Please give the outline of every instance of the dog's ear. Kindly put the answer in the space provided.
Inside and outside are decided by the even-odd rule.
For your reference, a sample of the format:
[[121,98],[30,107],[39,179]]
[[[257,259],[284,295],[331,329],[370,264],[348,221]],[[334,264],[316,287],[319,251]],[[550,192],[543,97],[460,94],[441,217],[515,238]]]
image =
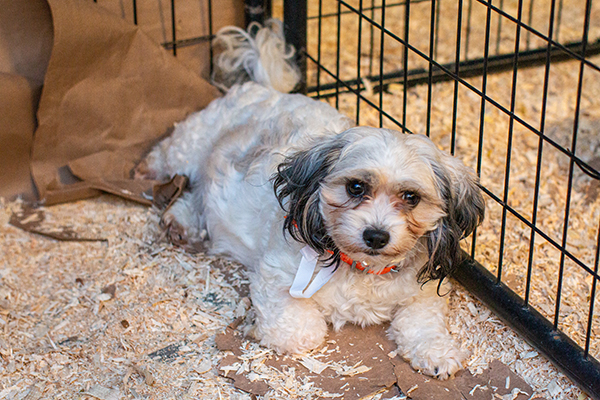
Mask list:
[[459,160],[444,153],[439,160],[440,162],[431,163],[439,192],[443,200],[446,215],[438,223],[437,227],[428,233],[428,241],[429,261],[420,271],[418,277],[420,282],[436,279],[442,279],[451,273],[454,268],[461,262],[460,240],[470,235],[483,220],[485,211],[485,204],[476,174]]
[[321,184],[339,158],[341,150],[347,143],[339,137],[333,137],[307,150],[297,152],[286,158],[277,168],[277,172],[273,178],[274,191],[281,207],[288,213],[284,223],[284,232],[287,231],[294,239],[305,243],[321,254],[327,249],[334,250],[335,246],[332,240],[327,234],[320,210],[320,197],[319,192]]

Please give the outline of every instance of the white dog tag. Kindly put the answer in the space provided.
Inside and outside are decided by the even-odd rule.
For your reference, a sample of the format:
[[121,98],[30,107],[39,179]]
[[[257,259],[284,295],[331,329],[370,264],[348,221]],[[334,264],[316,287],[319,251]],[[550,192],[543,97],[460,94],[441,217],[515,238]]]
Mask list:
[[328,282],[335,272],[335,268],[322,268],[318,273],[316,277],[311,281],[319,256],[313,249],[308,246],[301,249],[302,258],[294,279],[293,283],[289,291],[290,295],[295,298],[309,298]]

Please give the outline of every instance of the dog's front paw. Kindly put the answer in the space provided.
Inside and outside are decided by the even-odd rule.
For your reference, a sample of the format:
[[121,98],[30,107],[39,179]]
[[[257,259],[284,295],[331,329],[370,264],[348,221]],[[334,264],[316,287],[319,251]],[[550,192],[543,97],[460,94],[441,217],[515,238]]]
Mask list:
[[[272,292],[269,300],[269,304],[265,304],[264,299],[255,292],[253,296],[254,309],[257,313],[257,317],[252,328],[246,331],[259,341],[261,345],[271,348],[282,354],[301,354],[319,347],[324,341],[328,330],[326,322],[320,312],[313,303],[305,300],[287,299],[280,299],[277,305],[271,303],[275,300]],[[272,313],[274,307],[279,308],[278,313]]]
[[325,323],[322,319],[299,321],[292,325],[288,324],[275,325],[271,324],[261,324],[254,326],[251,332],[252,336],[260,341],[261,345],[272,348],[281,354],[301,354],[319,347],[323,342],[327,333],[327,327]]
[[463,368],[463,362],[466,357],[465,353],[458,349],[450,343],[440,344],[433,346],[413,352],[405,351],[403,355],[405,359],[410,362],[412,368],[425,374],[441,380],[445,380],[452,376],[458,371]]

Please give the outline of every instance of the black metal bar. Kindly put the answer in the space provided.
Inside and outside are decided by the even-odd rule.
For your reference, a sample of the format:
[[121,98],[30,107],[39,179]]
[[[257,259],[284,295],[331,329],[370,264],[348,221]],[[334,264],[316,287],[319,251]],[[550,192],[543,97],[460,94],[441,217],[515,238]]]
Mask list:
[[563,0],[559,0],[556,23],[555,35],[554,40],[559,41],[560,39],[560,30],[562,22],[562,20]]
[[[543,151],[545,127],[546,113],[549,84],[549,78],[551,62],[551,55],[552,47],[549,41],[546,50],[546,59],[542,102],[540,122],[540,136],[538,144],[538,150],[536,166],[536,172],[534,192],[532,212],[532,223],[535,227],[537,223],[537,214],[541,181],[541,174]],[[536,232],[532,228],[530,235],[530,243],[526,281],[525,304],[529,304],[529,298],[533,267],[533,261],[535,246],[535,240]],[[553,18],[549,25],[549,37],[551,37],[554,27]],[[554,13],[555,0],[552,0],[551,14]]]
[[[597,286],[598,280],[593,278],[591,291],[590,296],[590,304],[588,318],[588,322],[586,332],[586,338],[584,350],[584,354],[586,357],[589,355],[591,334],[592,334],[593,321],[595,302]],[[600,222],[598,228],[596,250],[594,266],[594,271],[597,275],[599,266],[600,258]]]
[[272,0],[264,0],[264,12],[263,16],[265,21],[271,18],[272,18]]
[[[577,135],[579,128],[579,122],[581,107],[581,102],[583,86],[583,79],[585,63],[581,62],[580,64],[575,111],[572,136],[571,149],[574,157],[577,147]],[[563,229],[562,247],[566,248],[568,236],[568,229],[570,213],[570,205],[572,194],[573,180],[573,176],[575,164],[575,160],[572,156],[570,160],[565,207]],[[556,306],[555,311],[554,326],[558,327],[560,312],[562,285],[565,260],[565,255],[561,252],[557,288]],[[590,24],[591,12],[591,0],[587,0],[585,18],[582,37],[582,53],[585,54]]]
[[[461,44],[462,32],[463,0],[459,0],[458,4],[457,17],[456,42],[455,60],[454,67],[454,72],[456,76],[459,76]],[[451,145],[450,152],[453,156],[455,154],[456,146],[457,123],[458,107],[458,92],[459,84],[458,80],[454,80],[453,104],[451,138]]]
[[[483,69],[482,79],[481,100],[478,144],[476,170],[477,175],[481,177],[483,157],[483,148],[484,136],[487,89],[488,65],[490,41],[491,21],[491,7],[492,0],[489,0],[486,13],[486,24],[484,44]],[[476,226],[471,235],[471,256],[475,257],[478,230]]]
[[[503,202],[507,205],[508,201],[510,184],[510,176],[512,149],[512,145],[514,126],[514,114],[516,106],[516,98],[517,80],[519,60],[520,36],[521,27],[516,24],[513,72],[511,86],[511,100],[510,109],[508,137],[504,179]],[[503,207],[501,219],[501,229],[497,275],[497,280],[501,280],[503,266],[504,250],[506,235],[507,210]],[[519,21],[522,16],[522,10],[523,0],[519,0],[517,13]]]
[[437,3],[435,17],[435,26],[434,28],[435,32],[434,53],[434,58],[437,59],[438,55],[438,51],[439,45],[438,47],[439,39],[439,29],[438,25],[440,20],[440,8],[441,0],[438,0]]
[[405,6],[404,31],[404,37],[403,60],[403,92],[402,115],[402,133],[406,132],[406,113],[407,109],[408,69],[408,49],[410,26],[410,0],[407,0]]
[[247,28],[251,23],[256,22],[262,25],[265,20],[265,0],[245,0],[244,8],[245,14],[245,24]]
[[176,25],[175,4],[175,0],[171,0],[171,13],[172,43],[172,52],[175,57],[177,54],[177,46],[176,29]]
[[[370,43],[369,52],[369,75],[373,75],[374,55],[374,26],[371,24],[369,24],[369,45]],[[371,0],[371,19],[375,21],[375,8],[374,4],[375,0]],[[363,12],[368,10],[363,9]]]
[[465,254],[466,260],[457,267],[452,276],[470,292],[485,304],[508,325],[510,326],[529,342],[536,349],[550,360],[589,395],[596,400],[600,400],[600,363],[594,358],[590,356],[585,356],[581,347],[559,330],[555,330],[551,323],[532,307],[525,306],[522,299],[503,283],[497,282],[496,277],[481,265],[470,258]]
[[337,13],[337,32],[336,55],[336,61],[335,86],[335,105],[336,109],[339,109],[340,79],[340,62],[341,40],[341,16],[342,18],[341,9],[341,2],[338,1]]
[[[361,61],[362,39],[362,32],[363,0],[359,0],[358,26],[358,33],[357,54],[357,76],[356,80],[357,84],[357,91],[360,92],[362,83],[361,80]],[[360,96],[357,96],[356,103],[356,124],[359,125],[360,123]]]
[[429,56],[428,79],[427,101],[426,124],[426,136],[430,137],[431,133],[431,126],[432,98],[432,92],[433,86],[432,82],[433,72],[433,66],[435,39],[435,29],[436,17],[435,19],[436,0],[431,0],[430,24],[429,39]]
[[[380,41],[379,71],[379,87],[383,87],[384,61],[384,55],[385,33],[385,20],[386,0],[382,0],[381,19]],[[379,127],[383,127],[383,90],[379,90]]]
[[[534,4],[534,0],[530,0],[530,5],[528,15],[527,25],[530,26],[532,25],[533,14]],[[530,42],[531,32],[528,31],[526,35],[526,49],[529,50],[530,48]]]
[[306,59],[307,29],[307,0],[295,0],[293,1],[285,1],[283,13],[284,23],[284,30],[286,42],[294,46],[297,52],[296,62],[301,72],[302,79],[296,91],[300,93],[307,93],[306,70]]
[[318,22],[318,26],[317,41],[318,39],[317,48],[317,63],[316,80],[317,94],[317,98],[320,98],[321,73],[321,69],[320,67],[321,63],[322,47],[321,45],[322,41],[322,10],[323,12],[322,5],[322,0],[319,0],[318,7],[318,11],[319,17]]
[[209,36],[211,39],[209,43],[209,75],[212,79],[214,64],[213,66],[214,51],[212,39],[214,35],[213,15],[212,10],[212,0],[208,0],[207,4],[208,22],[209,32]]
[[[496,44],[495,51],[496,55],[500,54],[500,46],[502,34],[502,18],[503,18],[501,14],[498,14],[498,21],[496,37]],[[504,0],[500,0],[500,3],[499,8],[503,10]]]
[[134,25],[138,25],[137,10],[137,0],[133,0],[132,2],[133,14],[133,19]]

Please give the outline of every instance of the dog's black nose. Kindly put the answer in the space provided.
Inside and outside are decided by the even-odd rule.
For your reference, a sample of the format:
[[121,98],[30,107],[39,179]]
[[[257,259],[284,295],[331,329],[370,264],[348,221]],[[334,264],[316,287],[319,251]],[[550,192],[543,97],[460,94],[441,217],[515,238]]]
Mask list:
[[375,250],[380,249],[384,247],[388,244],[390,237],[389,233],[385,231],[378,229],[366,229],[363,233],[363,239],[367,246]]

